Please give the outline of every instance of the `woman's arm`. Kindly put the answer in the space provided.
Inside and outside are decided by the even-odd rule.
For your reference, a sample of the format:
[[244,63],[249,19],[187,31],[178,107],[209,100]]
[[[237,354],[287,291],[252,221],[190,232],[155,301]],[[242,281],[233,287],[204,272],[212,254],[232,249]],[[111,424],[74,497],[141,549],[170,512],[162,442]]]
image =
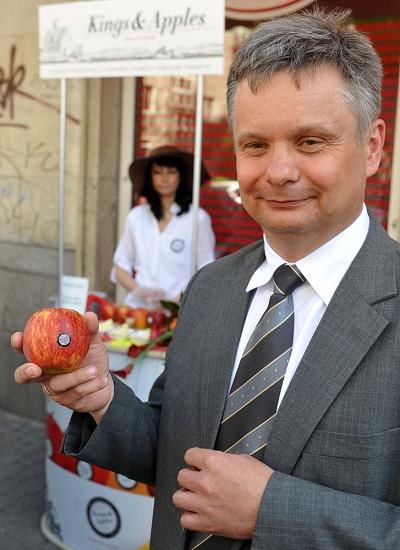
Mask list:
[[115,266],[115,275],[116,281],[128,291],[135,291],[138,287],[138,285],[134,278],[132,274],[131,274],[121,267]]

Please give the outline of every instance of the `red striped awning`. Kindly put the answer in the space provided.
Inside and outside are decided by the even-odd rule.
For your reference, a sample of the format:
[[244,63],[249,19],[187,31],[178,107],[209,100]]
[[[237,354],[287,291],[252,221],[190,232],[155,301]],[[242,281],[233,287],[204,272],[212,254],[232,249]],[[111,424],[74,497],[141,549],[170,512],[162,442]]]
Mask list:
[[270,18],[287,13],[294,12],[309,5],[316,0],[226,0],[225,9],[226,18],[240,20],[254,20]]

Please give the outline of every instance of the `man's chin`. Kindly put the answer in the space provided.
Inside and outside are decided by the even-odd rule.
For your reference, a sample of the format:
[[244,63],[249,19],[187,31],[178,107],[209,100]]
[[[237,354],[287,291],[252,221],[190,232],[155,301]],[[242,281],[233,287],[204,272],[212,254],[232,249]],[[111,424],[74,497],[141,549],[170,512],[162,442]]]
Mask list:
[[292,234],[294,237],[296,234],[303,235],[313,229],[310,223],[305,223],[304,221],[296,220],[290,220],[288,215],[287,219],[281,220],[277,220],[269,219],[268,222],[262,225],[265,234],[267,235],[270,233],[278,235]]

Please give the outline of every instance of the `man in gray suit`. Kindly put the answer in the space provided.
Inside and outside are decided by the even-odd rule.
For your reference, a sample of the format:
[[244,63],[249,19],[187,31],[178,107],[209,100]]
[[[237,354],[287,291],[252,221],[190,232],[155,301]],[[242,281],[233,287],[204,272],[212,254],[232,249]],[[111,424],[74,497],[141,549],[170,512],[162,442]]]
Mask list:
[[[379,117],[382,70],[380,60],[367,38],[344,24],[347,14],[315,11],[296,14],[268,21],[255,30],[239,50],[231,68],[228,83],[228,107],[237,158],[237,173],[244,207],[263,229],[265,239],[205,267],[192,279],[183,300],[176,332],[168,351],[165,371],[155,384],[148,403],[142,403],[129,388],[110,375],[93,314],[86,314],[93,336],[89,353],[80,370],[45,378],[37,365],[24,364],[15,371],[16,383],[39,381],[56,402],[75,410],[63,444],[63,452],[157,486],[151,544],[152,550],[195,548],[267,549],[400,548],[400,266],[399,247],[367,212],[364,204],[365,180],[378,171],[386,127]],[[278,292],[294,312],[294,325],[278,392],[276,408],[256,426],[269,425],[266,439],[253,451],[227,452],[220,439],[229,406],[235,407],[232,389],[248,350],[247,341],[260,324],[270,297]],[[272,285],[272,276],[283,263],[301,277],[301,284],[287,295]],[[22,334],[13,335],[13,347],[21,349]],[[241,388],[259,382],[259,370]]]

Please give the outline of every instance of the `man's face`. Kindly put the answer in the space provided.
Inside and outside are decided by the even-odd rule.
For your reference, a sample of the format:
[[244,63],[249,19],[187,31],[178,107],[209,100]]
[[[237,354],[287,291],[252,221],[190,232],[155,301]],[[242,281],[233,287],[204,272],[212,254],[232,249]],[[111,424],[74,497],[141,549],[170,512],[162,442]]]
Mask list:
[[243,205],[248,212],[261,226],[272,247],[287,259],[295,261],[317,248],[351,224],[361,212],[364,196],[366,178],[376,172],[379,163],[384,134],[384,123],[376,120],[360,145],[356,139],[357,122],[343,98],[343,81],[338,72],[331,67],[322,67],[316,71],[314,78],[306,74],[302,77],[298,86],[288,72],[283,71],[272,76],[254,95],[246,81],[240,82],[234,100],[233,125],[237,164],[237,173]]

